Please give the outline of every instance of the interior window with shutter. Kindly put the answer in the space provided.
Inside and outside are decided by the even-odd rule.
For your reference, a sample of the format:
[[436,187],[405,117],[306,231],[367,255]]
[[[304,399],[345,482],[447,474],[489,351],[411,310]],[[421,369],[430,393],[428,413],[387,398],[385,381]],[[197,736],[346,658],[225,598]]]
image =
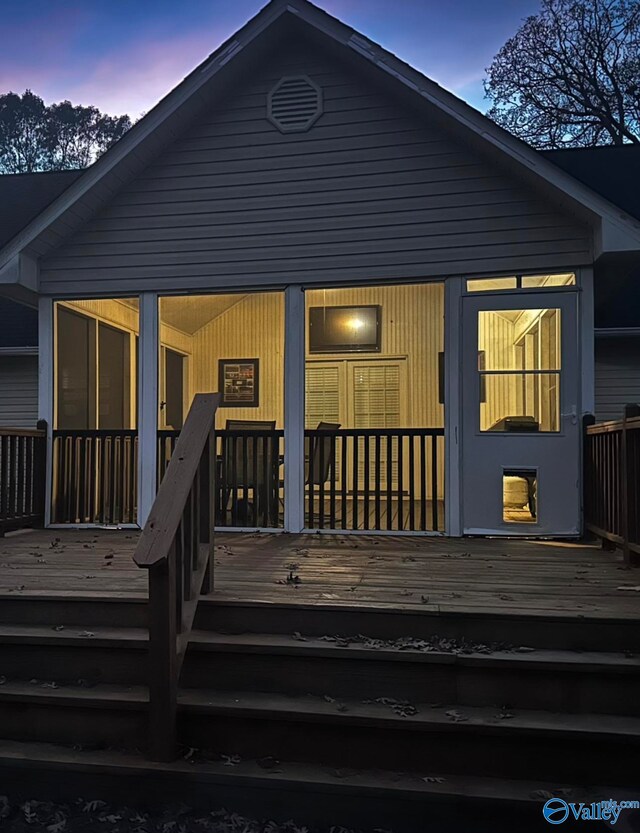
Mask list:
[[[402,366],[400,362],[387,363],[379,362],[353,362],[351,369],[351,376],[353,423],[354,428],[388,428],[401,427],[402,395]],[[380,467],[381,483],[387,483],[387,439],[381,441],[380,454]],[[361,489],[364,473],[364,447],[365,439],[360,439],[359,443],[358,482]],[[392,449],[392,484],[397,484],[397,440],[393,440]],[[373,480],[374,467],[375,441],[369,438],[370,476]]]
[[325,363],[321,364],[307,363],[305,381],[306,392],[305,407],[305,428],[314,430],[321,421],[339,424],[343,422],[340,417],[340,367],[338,363]]

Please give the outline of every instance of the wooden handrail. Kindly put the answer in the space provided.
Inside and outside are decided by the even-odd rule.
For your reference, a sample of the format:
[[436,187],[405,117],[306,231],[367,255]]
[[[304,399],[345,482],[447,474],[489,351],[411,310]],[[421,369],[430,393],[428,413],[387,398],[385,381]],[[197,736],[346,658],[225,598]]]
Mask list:
[[42,437],[46,437],[46,429],[29,429],[8,427],[0,427],[0,436],[8,436],[31,437],[37,438]]
[[214,518],[215,496],[215,415],[221,399],[220,394],[196,394],[134,554],[134,561],[138,566],[149,570],[149,752],[153,760],[172,761],[177,753],[176,729],[178,682],[200,594],[208,594],[213,588]]

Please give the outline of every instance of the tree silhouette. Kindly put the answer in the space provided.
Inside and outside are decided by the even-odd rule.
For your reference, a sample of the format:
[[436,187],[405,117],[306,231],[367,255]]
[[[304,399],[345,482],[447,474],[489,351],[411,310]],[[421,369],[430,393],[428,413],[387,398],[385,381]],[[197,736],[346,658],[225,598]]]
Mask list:
[[89,165],[131,127],[131,119],[126,115],[113,117],[104,114],[94,107],[75,106],[68,101],[46,105],[42,99],[28,89],[21,95],[11,92],[0,96],[0,173],[21,173],[52,170],[62,170],[83,168]]
[[538,148],[552,148],[640,143],[640,3],[636,0],[543,0],[540,14],[527,18],[517,32],[502,47],[486,71],[485,94],[493,101],[487,115],[512,133]]

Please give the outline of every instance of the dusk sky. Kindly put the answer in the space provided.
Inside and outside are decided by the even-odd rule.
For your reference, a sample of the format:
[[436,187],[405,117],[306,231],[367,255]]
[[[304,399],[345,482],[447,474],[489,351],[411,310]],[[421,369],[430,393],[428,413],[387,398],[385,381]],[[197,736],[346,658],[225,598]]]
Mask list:
[[[0,53],[0,92],[32,90],[49,102],[68,99],[77,104],[92,104],[113,115],[125,113],[135,117],[150,109],[192,69],[265,4],[259,0],[74,0],[2,0],[2,49]],[[481,85],[484,72],[496,51],[517,28],[524,17],[537,11],[539,0],[326,0],[318,0],[317,5],[375,40],[477,108],[486,109]]]

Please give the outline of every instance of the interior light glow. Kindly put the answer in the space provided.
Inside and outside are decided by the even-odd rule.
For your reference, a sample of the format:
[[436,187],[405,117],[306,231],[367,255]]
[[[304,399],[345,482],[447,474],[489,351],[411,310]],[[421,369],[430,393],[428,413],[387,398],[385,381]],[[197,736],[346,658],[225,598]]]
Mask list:
[[364,322],[360,319],[355,317],[348,320],[347,325],[352,329],[356,331],[360,330],[361,328],[365,326]]

